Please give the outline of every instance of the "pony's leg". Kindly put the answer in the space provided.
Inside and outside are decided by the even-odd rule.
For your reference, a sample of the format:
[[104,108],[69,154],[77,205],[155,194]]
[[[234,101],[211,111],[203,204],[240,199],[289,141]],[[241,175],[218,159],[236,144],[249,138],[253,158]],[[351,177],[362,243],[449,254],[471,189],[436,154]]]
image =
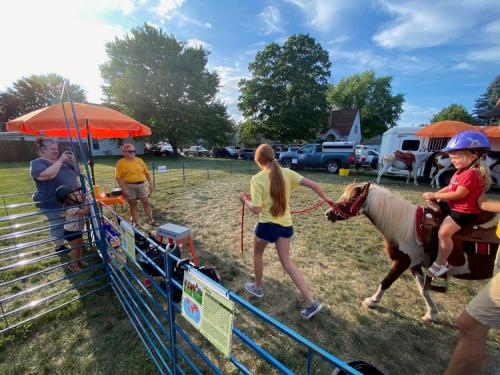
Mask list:
[[382,165],[379,170],[377,180],[376,179],[377,184],[380,184],[381,182],[381,176],[385,173],[386,173],[389,168],[389,164],[384,161],[382,161]]
[[407,186],[409,183],[409,181],[411,173],[411,169],[408,169],[408,172],[406,182]]
[[425,322],[435,322],[438,313],[438,309],[432,298],[430,291],[424,289],[424,276],[420,266],[412,267],[411,271],[417,285],[417,287],[425,302],[427,310],[426,314],[420,318]]
[[370,297],[365,299],[362,303],[363,306],[367,308],[372,308],[376,306],[380,301],[382,297],[385,292],[401,275],[405,270],[407,270],[410,264],[410,259],[406,254],[400,253],[405,255],[392,260],[392,264],[390,269],[388,273],[381,283],[376,293]]
[[417,166],[412,166],[412,170],[414,181],[414,185],[417,186],[418,186],[418,182],[417,178],[418,170],[416,167]]

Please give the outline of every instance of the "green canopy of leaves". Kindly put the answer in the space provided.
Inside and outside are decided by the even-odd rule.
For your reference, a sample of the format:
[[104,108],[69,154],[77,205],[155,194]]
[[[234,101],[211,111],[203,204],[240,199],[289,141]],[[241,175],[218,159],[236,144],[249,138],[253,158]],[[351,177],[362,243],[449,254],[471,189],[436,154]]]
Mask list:
[[478,124],[486,124],[488,120],[477,117],[482,113],[495,107],[497,100],[500,99],[500,75],[497,75],[493,82],[490,83],[487,88],[485,93],[482,94],[476,101],[473,113],[475,117]]
[[255,60],[248,65],[252,78],[242,79],[239,83],[241,94],[239,98],[238,106],[246,120],[250,121],[253,132],[260,133],[267,138],[284,142],[315,137],[319,129],[324,126],[327,117],[325,96],[331,64],[327,53],[311,36],[301,34],[290,36],[283,46],[272,42],[256,55]]
[[[46,75],[34,75],[17,80],[4,92],[0,92],[0,122],[6,122],[29,112],[49,106],[60,102],[60,98],[63,84],[66,79],[59,75],[53,73]],[[86,102],[86,96],[84,91],[78,84],[70,84],[70,88],[74,102]]]
[[219,86],[219,78],[216,72],[207,71],[208,52],[201,47],[191,47],[182,42],[177,41],[173,35],[168,35],[162,30],[146,24],[134,29],[122,39],[118,38],[106,45],[108,61],[100,67],[105,84],[103,88],[105,93],[107,102],[152,127],[152,132],[155,139],[168,138],[174,147],[201,138],[211,143],[222,143],[230,133],[233,125],[227,113],[225,105],[215,99]]
[[373,136],[381,134],[391,127],[395,126],[403,111],[402,106],[404,102],[404,95],[400,93],[393,96],[391,84],[392,77],[388,76],[376,77],[374,71],[367,71],[342,79],[338,84],[329,86],[327,96],[327,100],[332,110],[353,109],[360,109],[361,125],[363,139],[367,139]]
[[476,121],[463,105],[456,104],[452,104],[447,107],[443,108],[440,112],[434,115],[431,120],[431,123],[448,120],[452,120],[464,122],[470,124],[475,124]]

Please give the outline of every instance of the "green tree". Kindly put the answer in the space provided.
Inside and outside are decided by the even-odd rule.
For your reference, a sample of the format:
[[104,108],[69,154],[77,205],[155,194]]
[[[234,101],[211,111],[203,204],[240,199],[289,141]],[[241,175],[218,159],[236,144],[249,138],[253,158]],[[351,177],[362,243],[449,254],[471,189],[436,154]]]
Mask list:
[[263,50],[258,52],[254,61],[249,64],[249,69],[252,75],[251,79],[242,79],[239,83],[241,94],[239,98],[238,106],[246,120],[250,120],[256,131],[269,139],[279,140],[283,143],[297,139],[304,139],[315,137],[319,129],[324,126],[327,116],[326,96],[327,80],[330,75],[331,64],[327,52],[314,39],[307,35],[300,34],[292,36],[281,46],[276,43],[269,44]]
[[226,134],[231,131],[233,124],[229,119],[224,105],[215,98],[219,88],[219,78],[216,72],[209,72],[206,67],[209,52],[200,47],[188,47],[185,43],[177,41],[174,36],[168,35],[162,30],[146,24],[141,27],[133,29],[123,39],[117,38],[106,46],[108,61],[99,67],[105,83],[103,87],[107,102],[132,116],[140,121],[151,125],[154,139],[168,138],[176,152],[179,145],[202,138],[211,143],[217,143]]
[[[4,122],[30,112],[59,102],[62,88],[65,78],[57,74],[52,73],[47,75],[34,75],[17,80],[4,92],[0,92],[0,122]],[[86,96],[84,91],[79,85],[70,83],[70,88],[75,102],[86,102]]]
[[456,104],[452,104],[447,107],[443,108],[440,112],[436,114],[432,117],[431,122],[432,123],[440,121],[451,120],[461,121],[470,124],[475,124],[476,121],[463,105]]
[[392,95],[392,77],[388,76],[376,77],[374,71],[365,71],[365,72],[344,78],[336,85],[331,85],[328,90],[327,97],[328,103],[333,110],[350,109],[360,109],[362,135],[364,140],[380,134],[381,134],[391,127],[395,126],[403,110],[402,106],[404,102],[404,94],[400,94]]
[[256,146],[256,139],[258,132],[258,127],[250,119],[241,123],[238,128],[238,137],[239,143],[249,146]]
[[486,90],[476,101],[473,113],[477,123],[483,125],[487,123],[488,119],[479,118],[479,114],[480,114],[495,107],[497,100],[500,99],[500,75],[497,75],[494,81],[489,84]]

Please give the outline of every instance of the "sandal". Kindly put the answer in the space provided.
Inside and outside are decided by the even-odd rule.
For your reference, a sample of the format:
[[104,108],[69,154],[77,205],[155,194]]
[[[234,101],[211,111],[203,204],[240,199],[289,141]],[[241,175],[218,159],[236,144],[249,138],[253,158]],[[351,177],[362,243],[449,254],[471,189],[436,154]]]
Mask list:
[[158,226],[157,222],[153,220],[147,223],[151,226],[155,226],[154,227]]
[[451,268],[447,262],[444,264],[439,264],[436,262],[434,262],[431,267],[428,268],[428,275],[431,277],[439,277],[447,273]]
[[81,260],[79,261],[78,262],[78,266],[84,268],[88,267],[88,263],[85,261]]
[[76,273],[81,271],[81,269],[77,266],[79,265],[70,265],[66,268],[69,268],[67,269],[73,273]]

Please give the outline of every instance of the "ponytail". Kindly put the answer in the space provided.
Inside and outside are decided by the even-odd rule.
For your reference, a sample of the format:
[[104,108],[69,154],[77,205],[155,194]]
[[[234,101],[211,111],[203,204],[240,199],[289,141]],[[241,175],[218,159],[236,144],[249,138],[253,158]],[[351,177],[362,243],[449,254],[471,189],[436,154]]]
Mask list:
[[484,182],[484,192],[488,191],[490,188],[493,182],[490,173],[489,169],[482,160],[481,158],[478,158],[474,164],[473,163],[473,167],[477,169]]
[[283,216],[287,207],[287,199],[283,172],[275,159],[274,150],[267,144],[261,144],[257,149],[255,153],[255,160],[262,169],[266,166],[268,166],[270,174],[269,173],[270,185],[270,195],[273,202],[270,211],[273,217]]
[[269,174],[270,182],[270,193],[273,203],[271,207],[270,211],[273,217],[277,217],[281,216],[285,213],[287,205],[286,197],[285,182],[283,174],[281,169],[278,164],[276,160],[272,160],[270,164],[270,176]]

